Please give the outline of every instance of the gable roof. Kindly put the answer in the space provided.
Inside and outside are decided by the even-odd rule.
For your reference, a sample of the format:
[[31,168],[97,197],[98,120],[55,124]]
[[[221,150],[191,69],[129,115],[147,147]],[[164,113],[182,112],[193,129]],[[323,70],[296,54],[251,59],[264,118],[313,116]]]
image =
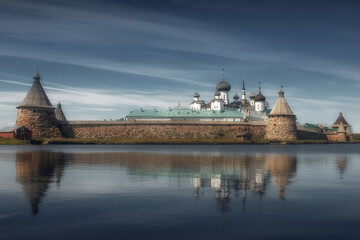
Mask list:
[[4,133],[13,132],[16,130],[17,130],[23,126],[13,126],[11,127],[7,127],[0,129],[0,132]]
[[279,95],[278,99],[269,115],[271,116],[274,115],[295,115],[292,111],[284,97],[284,93],[282,89],[281,89],[279,93]]
[[34,82],[23,101],[19,107],[38,107],[53,108],[53,107],[42,86],[40,82],[40,76],[38,72],[37,72],[34,78]]

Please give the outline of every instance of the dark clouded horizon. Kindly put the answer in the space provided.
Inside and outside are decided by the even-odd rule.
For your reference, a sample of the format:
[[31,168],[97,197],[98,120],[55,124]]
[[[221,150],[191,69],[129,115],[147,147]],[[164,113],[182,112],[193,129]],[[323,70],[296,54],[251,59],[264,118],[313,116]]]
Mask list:
[[217,83],[221,78],[221,69],[225,68],[225,77],[232,86],[231,97],[245,79],[248,95],[253,91],[257,91],[258,82],[262,82],[262,90],[270,105],[274,104],[281,84],[285,87],[285,96],[300,122],[325,123],[332,124],[341,110],[356,132],[360,132],[359,92],[360,88],[360,26],[360,3],[353,1],[314,0],[310,1],[273,1],[197,0],[109,1],[91,0],[87,1],[23,0],[0,0],[0,127],[15,124],[17,107],[25,96],[36,70],[40,72],[43,84],[53,105],[60,101],[69,120],[94,119],[118,119],[136,108],[169,108],[181,101],[182,105],[189,106],[196,88],[206,102],[211,99]]

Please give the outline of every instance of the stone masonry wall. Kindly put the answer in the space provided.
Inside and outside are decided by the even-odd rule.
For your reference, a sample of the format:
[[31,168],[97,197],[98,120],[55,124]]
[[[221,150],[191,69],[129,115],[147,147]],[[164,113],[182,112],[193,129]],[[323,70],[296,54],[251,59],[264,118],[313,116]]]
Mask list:
[[297,132],[295,116],[269,116],[268,121],[267,119],[266,134],[266,139],[273,140],[296,140],[297,138]]
[[297,133],[297,138],[300,140],[328,140],[325,134],[321,132],[317,132],[319,133],[308,131],[298,130]]
[[191,138],[200,139],[198,138],[207,139],[223,138],[226,139],[236,139],[237,135],[243,133],[250,133],[251,135],[250,140],[259,140],[264,138],[265,132],[265,126],[252,126],[247,123],[229,124],[224,124],[216,123],[212,124],[192,123],[123,123],[108,124],[103,123],[91,124],[78,124],[73,122],[69,124],[60,126],[64,136],[70,138],[84,138],[82,139],[91,138],[107,139],[116,138],[123,138],[144,139],[148,138],[163,139],[174,139],[178,138],[187,139]]
[[331,141],[349,141],[349,138],[347,137],[345,133],[340,133],[336,134],[326,134],[327,139]]
[[24,126],[28,129],[32,131],[32,138],[34,139],[38,138],[51,137],[60,137],[62,136],[59,128],[55,119],[55,114],[54,109],[46,108],[19,108],[16,123],[17,126]]

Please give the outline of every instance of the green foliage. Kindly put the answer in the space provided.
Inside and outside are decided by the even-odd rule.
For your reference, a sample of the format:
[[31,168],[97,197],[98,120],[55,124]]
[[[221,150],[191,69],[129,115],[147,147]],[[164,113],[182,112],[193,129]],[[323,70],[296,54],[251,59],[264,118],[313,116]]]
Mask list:
[[15,139],[5,138],[0,138],[0,145],[20,145],[27,144],[30,142],[28,141]]

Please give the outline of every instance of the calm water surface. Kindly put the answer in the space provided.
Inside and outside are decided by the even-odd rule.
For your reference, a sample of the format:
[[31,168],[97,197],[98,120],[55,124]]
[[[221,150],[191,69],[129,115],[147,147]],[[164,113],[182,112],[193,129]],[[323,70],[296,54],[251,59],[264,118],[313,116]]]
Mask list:
[[90,146],[0,146],[0,239],[360,239],[360,144],[343,145],[305,145],[283,146],[258,145],[242,146]]

